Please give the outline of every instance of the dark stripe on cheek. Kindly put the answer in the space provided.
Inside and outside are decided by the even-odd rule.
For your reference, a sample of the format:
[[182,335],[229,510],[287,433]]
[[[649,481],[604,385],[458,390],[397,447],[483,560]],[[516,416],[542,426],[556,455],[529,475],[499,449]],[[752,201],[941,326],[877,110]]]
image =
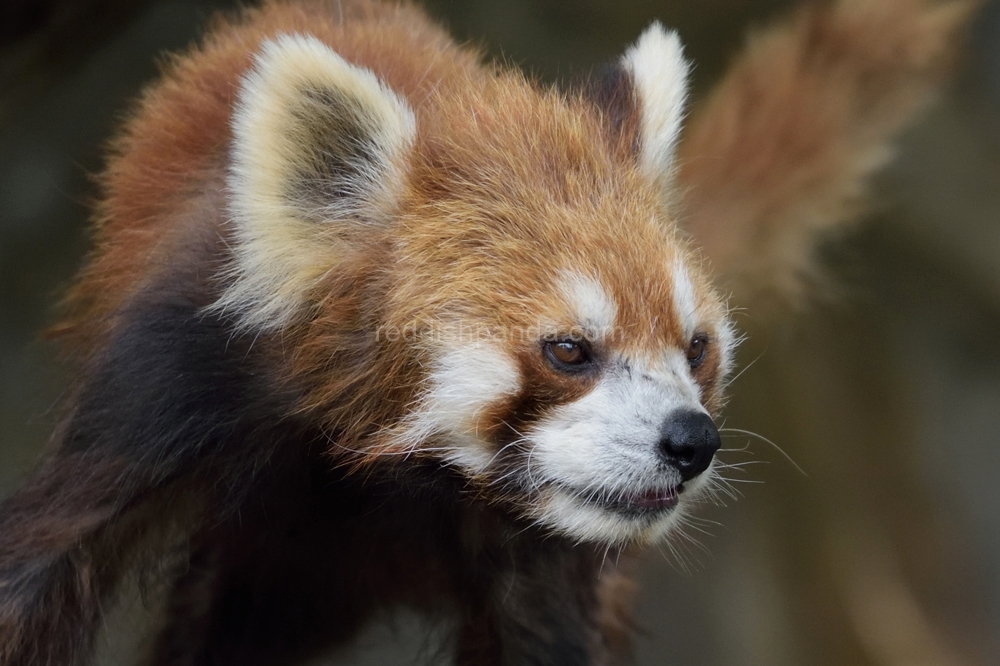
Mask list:
[[521,391],[499,403],[485,415],[486,428],[482,431],[501,448],[522,437],[528,427],[550,412],[552,408],[578,400],[593,390],[598,378],[598,374],[568,376],[552,368],[539,349],[532,348],[521,352],[517,357],[522,383]]
[[714,413],[720,405],[722,398],[722,393],[719,385],[721,357],[721,351],[716,343],[709,348],[708,355],[703,364],[693,372],[694,379],[702,388],[702,402],[710,412]]

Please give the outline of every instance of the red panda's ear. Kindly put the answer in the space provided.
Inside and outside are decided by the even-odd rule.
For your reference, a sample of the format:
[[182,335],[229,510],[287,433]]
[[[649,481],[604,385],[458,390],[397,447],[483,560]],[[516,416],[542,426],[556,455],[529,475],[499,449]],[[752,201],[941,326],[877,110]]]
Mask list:
[[243,326],[260,330],[284,327],[297,316],[316,282],[350,252],[360,229],[387,224],[394,212],[405,182],[407,157],[415,134],[414,114],[405,101],[382,84],[370,70],[352,65],[316,38],[286,35],[264,43],[251,70],[243,78],[232,123],[233,137],[229,182],[229,208],[235,243],[227,287],[215,307],[235,315]]
[[638,158],[642,169],[650,177],[666,185],[670,183],[674,170],[674,156],[681,130],[687,96],[689,65],[683,54],[681,42],[676,32],[665,30],[661,24],[654,22],[622,57],[621,66],[630,74],[639,116]]

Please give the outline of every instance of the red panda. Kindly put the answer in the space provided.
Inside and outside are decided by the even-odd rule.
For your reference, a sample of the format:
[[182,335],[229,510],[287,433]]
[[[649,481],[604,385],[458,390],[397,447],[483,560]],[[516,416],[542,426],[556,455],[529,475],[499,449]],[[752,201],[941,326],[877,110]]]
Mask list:
[[737,338],[720,284],[740,295],[771,284],[793,291],[816,231],[846,221],[864,177],[880,163],[890,140],[931,89],[966,7],[909,0],[870,4],[849,0],[808,12],[758,38],[693,120],[690,135],[679,148],[689,69],[676,34],[654,24],[604,73],[570,92],[543,86],[455,44],[417,8],[362,0],[270,2],[218,23],[199,47],[169,64],[160,82],[147,90],[111,153],[96,214],[96,248],[68,298],[66,320],[57,328],[77,375],[49,457],[0,511],[0,665],[86,664],[101,615],[131,564],[182,551],[149,660],[153,664],[264,664],[300,662],[350,639],[380,609],[403,605],[454,618],[456,664],[611,664],[628,655],[628,580],[616,556],[662,539],[711,486],[720,408]]

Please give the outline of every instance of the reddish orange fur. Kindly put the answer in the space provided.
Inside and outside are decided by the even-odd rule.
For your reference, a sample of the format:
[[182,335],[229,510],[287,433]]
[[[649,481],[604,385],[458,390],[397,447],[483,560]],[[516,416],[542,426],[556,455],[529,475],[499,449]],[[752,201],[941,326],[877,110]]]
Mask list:
[[[142,276],[164,267],[177,247],[204,231],[192,227],[204,225],[200,211],[221,212],[217,199],[225,174],[232,110],[239,82],[263,41],[283,33],[311,34],[334,46],[348,60],[362,62],[379,72],[388,84],[419,106],[420,101],[485,73],[474,50],[459,48],[419,10],[411,6],[346,0],[307,0],[303,2],[273,2],[230,18],[217,17],[202,45],[186,55],[175,57],[165,67],[161,84],[146,90],[121,136],[112,145],[112,157],[101,180],[105,194],[96,215],[96,251],[69,300],[72,319],[64,329],[107,325],[105,318],[141,286]],[[350,31],[342,29],[340,17],[353,23]]]
[[[202,566],[179,576],[172,602],[176,621],[161,638],[160,663],[172,663],[169,648],[207,630],[212,604],[197,596],[203,587],[246,587],[284,602],[288,580],[324,601],[347,599],[330,611],[331,640],[346,640],[380,603],[453,604],[462,611],[459,664],[510,664],[510,649],[547,650],[560,643],[521,614],[534,611],[580,643],[591,663],[607,663],[627,651],[629,582],[606,558],[522,525],[524,499],[483,479],[459,479],[434,456],[434,441],[421,441],[414,451],[391,435],[417,404],[437,351],[401,332],[475,324],[497,335],[525,387],[485,409],[478,433],[495,445],[541,408],[576,401],[593,390],[595,378],[558,376],[539,353],[539,324],[572,330],[577,314],[555,287],[566,270],[597,280],[617,306],[617,330],[605,346],[626,358],[686,349],[690,336],[675,310],[675,258],[685,258],[705,321],[716,326],[726,314],[695,251],[680,237],[659,190],[636,166],[637,108],[608,108],[587,95],[542,89],[519,74],[481,63],[475,50],[458,47],[415,8],[356,0],[277,1],[217,23],[203,45],[169,63],[160,83],[146,92],[113,150],[97,215],[96,250],[72,293],[63,334],[98,397],[129,398],[118,380],[130,377],[167,423],[172,404],[161,404],[157,372],[142,361],[164,359],[181,390],[187,375],[222,383],[218,395],[193,381],[192,414],[212,399],[234,423],[207,420],[205,442],[187,431],[188,412],[168,422],[184,437],[149,450],[144,410],[124,424],[116,420],[118,404],[85,405],[86,391],[73,398],[60,451],[0,515],[0,583],[29,591],[0,603],[0,661],[25,666],[35,661],[85,662],[102,601],[111,594],[132,551],[157,522],[177,522]],[[873,5],[843,0],[831,10],[813,9],[759,36],[693,120],[679,163],[687,229],[741,297],[773,284],[791,292],[807,262],[813,233],[848,219],[862,180],[932,86],[966,6],[895,0]],[[352,63],[369,68],[414,108],[417,134],[395,222],[371,232],[308,293],[308,314],[276,334],[246,340],[203,314],[224,286],[221,272],[232,235],[226,210],[233,107],[241,81],[264,41],[284,33],[312,34]],[[692,375],[704,407],[717,413],[723,398],[723,353],[717,344]],[[276,582],[247,553],[248,545],[266,550],[274,538],[296,545],[276,555]],[[352,572],[315,589],[294,576],[324,565]],[[272,409],[246,425],[226,410],[241,398]],[[199,312],[172,337],[155,337],[173,312]],[[358,514],[340,515],[340,502],[387,518],[357,527]],[[315,510],[312,482],[319,497],[334,487],[333,511]],[[150,340],[179,347],[161,356],[141,346]],[[264,511],[240,494],[253,483]]]
[[[392,286],[387,301],[377,305],[380,324],[400,330],[440,323],[457,304],[464,309],[451,315],[455,322],[471,321],[497,331],[529,331],[539,326],[538,310],[546,311],[566,329],[575,321],[566,304],[550,294],[561,270],[586,265],[607,287],[618,304],[622,348],[628,351],[685,345],[678,322],[652,319],[659,313],[671,313],[672,292],[671,259],[677,245],[662,220],[666,217],[652,189],[645,185],[634,167],[622,161],[605,143],[591,140],[602,131],[597,120],[581,100],[569,106],[554,91],[540,97],[518,74],[503,74],[480,85],[461,88],[423,116],[412,176],[412,187],[402,205],[400,228],[394,229],[383,279]],[[344,321],[341,307],[323,307],[330,315],[311,323],[295,366],[314,372],[332,345],[326,338],[339,328],[349,335],[355,328]],[[342,399],[344,385],[327,380],[315,388],[311,405],[330,415],[330,405]],[[400,384],[399,377],[381,367],[370,371],[378,386],[369,386],[363,395],[380,395]],[[533,337],[507,342],[514,355],[535,344]],[[632,278],[642,269],[658,277],[637,285]],[[385,353],[388,361],[399,363],[399,348]],[[622,229],[628,229],[629,244],[621,245]],[[324,287],[323,293],[338,294],[340,289]],[[648,192],[645,201],[634,196],[637,191]],[[489,248],[489,252],[469,252],[476,247]],[[385,418],[373,418],[373,424],[385,423]],[[345,279],[334,274],[331,282]]]
[[[348,60],[368,66],[410,102],[418,116],[419,133],[411,187],[402,207],[402,229],[417,228],[406,219],[434,220],[407,242],[422,263],[414,265],[383,257],[399,239],[371,240],[371,253],[333,272],[320,290],[325,314],[289,335],[293,373],[318,376],[303,401],[303,409],[320,410],[334,423],[350,414],[359,438],[382,426],[411,399],[415,380],[402,378],[408,356],[396,345],[358,369],[360,376],[328,377],[322,360],[357,328],[351,313],[359,299],[357,275],[379,261],[393,266],[391,299],[374,307],[385,313],[384,326],[406,327],[434,320],[436,307],[445,302],[483,302],[483,312],[505,312],[506,320],[489,322],[499,330],[527,330],[537,325],[533,312],[518,312],[517,299],[547,290],[559,268],[598,262],[597,272],[614,291],[631,350],[684,342],[676,322],[650,320],[655,313],[671,311],[670,256],[679,246],[671,230],[655,220],[668,218],[662,204],[638,174],[621,142],[594,142],[605,130],[586,99],[570,100],[554,91],[541,94],[517,72],[500,72],[479,63],[479,53],[456,46],[418,10],[404,5],[317,1],[272,3],[232,20],[219,20],[201,48],[168,64],[162,84],[147,91],[119,141],[102,181],[107,194],[98,211],[97,250],[70,297],[71,318],[65,326],[83,336],[85,349],[107,332],[111,313],[142,286],[146,277],[169,269],[170,258],[194,238],[209,244],[212,235],[224,235],[220,208],[233,99],[239,81],[263,40],[284,33],[311,34],[325,41]],[[492,258],[472,264],[464,246],[478,236],[495,244]],[[636,270],[660,266],[659,279],[633,285]],[[495,309],[502,285],[524,285],[523,294],[508,293],[508,305]],[[522,240],[495,224],[511,222],[533,230]],[[363,17],[362,29],[340,30],[340,11],[348,19]],[[460,191],[442,192],[457,171],[469,184]],[[551,303],[552,312],[569,321],[561,303]],[[446,225],[455,241],[438,246]],[[626,227],[632,241],[622,249],[620,237]],[[552,217],[580,222],[542,224]],[[633,193],[645,190],[649,196],[639,203]],[[205,228],[205,217],[215,219],[213,228]],[[344,394],[358,397],[344,404]]]
[[[400,377],[409,356],[394,346],[358,370],[361,376],[328,377],[322,359],[356,329],[356,319],[346,315],[363,296],[356,275],[385,260],[392,268],[390,301],[374,306],[386,314],[382,324],[402,328],[435,320],[437,307],[450,302],[483,302],[482,314],[504,312],[505,320],[489,322],[499,330],[527,330],[537,325],[533,311],[519,311],[516,300],[548,290],[560,266],[594,265],[619,304],[626,350],[684,344],[677,323],[650,319],[671,309],[670,255],[680,250],[672,232],[656,219],[667,219],[663,206],[616,142],[593,141],[604,133],[601,120],[585,99],[570,102],[554,91],[541,94],[519,74],[479,64],[476,52],[456,47],[418,11],[410,7],[353,2],[342,3],[346,17],[366,16],[365,28],[342,31],[329,16],[339,17],[339,2],[271,3],[234,21],[219,21],[201,49],[168,65],[164,82],[146,94],[116,149],[103,183],[108,194],[99,211],[98,250],[71,296],[72,317],[89,341],[100,337],[116,307],[142,286],[144,277],[166,268],[179,247],[213,232],[204,228],[204,216],[215,218],[216,234],[222,234],[218,195],[224,175],[232,103],[237,84],[262,40],[283,33],[308,33],[326,41],[347,59],[370,67],[414,106],[420,129],[411,185],[401,210],[402,229],[420,229],[416,238],[371,239],[372,254],[333,272],[321,289],[324,315],[287,336],[294,374],[316,375],[302,408],[321,410],[331,422],[342,422],[346,413],[358,428],[358,439],[382,425],[412,398],[413,380]],[[405,241],[420,265],[384,258],[390,244]],[[470,257],[465,248],[479,236],[494,245],[493,257]],[[637,271],[658,268],[659,279],[633,284]],[[441,191],[460,172],[468,184],[459,191]],[[533,229],[523,237],[508,233],[497,221]],[[522,293],[507,293],[508,304],[496,309],[497,299],[513,284],[523,285]],[[569,323],[563,303],[550,303],[551,312]],[[626,227],[631,240],[627,249],[619,241]],[[439,246],[437,239],[449,233],[455,241]],[[645,201],[636,201],[636,190],[649,193]],[[580,222],[543,223],[553,218]],[[344,394],[358,397],[344,404]]]

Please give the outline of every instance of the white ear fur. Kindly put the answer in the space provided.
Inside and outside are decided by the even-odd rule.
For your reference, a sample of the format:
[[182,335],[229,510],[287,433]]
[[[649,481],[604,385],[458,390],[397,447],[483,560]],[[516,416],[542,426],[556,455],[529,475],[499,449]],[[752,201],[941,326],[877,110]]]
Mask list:
[[239,323],[248,329],[277,329],[293,321],[316,282],[350,252],[351,238],[371,225],[382,225],[392,218],[405,177],[405,159],[415,134],[415,117],[406,102],[382,84],[370,70],[352,65],[315,37],[285,35],[264,43],[251,70],[243,78],[232,122],[233,138],[229,179],[229,210],[235,241],[229,284],[214,308],[237,315]]
[[628,49],[622,58],[622,66],[631,74],[639,105],[640,123],[640,163],[644,171],[652,177],[667,182],[671,179],[675,152],[684,116],[688,85],[689,64],[683,55],[683,49],[676,31],[666,31],[660,23],[654,22],[645,31],[634,46]]

